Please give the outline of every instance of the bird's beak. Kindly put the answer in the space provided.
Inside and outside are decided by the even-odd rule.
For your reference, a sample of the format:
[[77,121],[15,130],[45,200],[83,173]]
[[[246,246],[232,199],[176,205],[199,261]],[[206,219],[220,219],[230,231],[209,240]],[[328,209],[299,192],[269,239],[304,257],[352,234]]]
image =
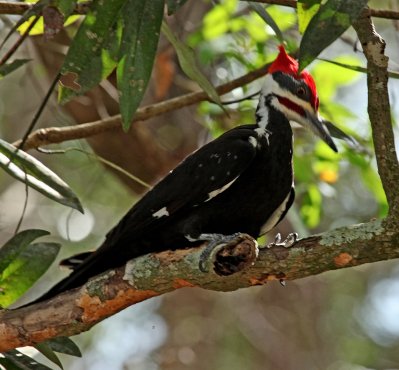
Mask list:
[[338,152],[337,148],[328,130],[328,129],[321,118],[317,115],[312,112],[305,110],[305,119],[307,124],[309,128],[325,142],[333,151]]

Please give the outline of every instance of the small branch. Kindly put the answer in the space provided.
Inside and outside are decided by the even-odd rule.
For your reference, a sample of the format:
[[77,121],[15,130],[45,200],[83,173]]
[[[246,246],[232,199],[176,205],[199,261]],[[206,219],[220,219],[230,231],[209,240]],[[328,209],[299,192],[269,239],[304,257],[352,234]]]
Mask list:
[[376,31],[370,17],[364,16],[356,21],[353,25],[357,33],[363,49],[364,54],[367,60],[368,109],[369,116],[371,124],[377,163],[379,173],[390,209],[389,213],[392,221],[399,222],[399,194],[397,190],[399,182],[399,165],[395,148],[395,141],[391,118],[391,111],[388,90],[388,57],[384,55],[385,46],[385,42]]
[[[370,16],[380,18],[391,19],[395,19],[395,20],[399,19],[399,13],[398,11],[386,10],[374,9],[366,8],[363,13],[362,16]],[[252,0],[250,1],[261,3],[273,5],[279,5],[294,8],[298,7],[297,6],[297,1],[295,0]]]
[[25,31],[24,32],[13,45],[3,57],[0,61],[0,66],[4,65],[14,54],[22,44],[24,40],[28,37],[30,32],[36,24],[38,21],[40,17],[36,16]]
[[[323,272],[399,257],[399,229],[388,229],[385,223],[378,220],[362,224],[342,228],[300,240],[291,248],[274,247],[270,249],[262,249],[255,264],[227,277],[223,277],[213,272],[203,273],[198,269],[199,257],[204,247],[164,252],[142,256],[129,262],[124,267],[109,271],[92,279],[81,288],[66,292],[50,300],[13,310],[4,310],[0,312],[0,353],[16,347],[30,345],[57,336],[70,336],[88,330],[95,324],[129,306],[161,294],[185,287],[200,287],[211,290],[222,291],[230,291],[245,287],[264,284],[272,280],[292,280],[319,274]],[[239,241],[239,246],[250,240]]]
[[[12,3],[5,1],[0,1],[0,14],[6,14],[21,15],[31,8],[34,5],[27,3]],[[390,10],[374,9],[369,9],[365,11],[364,15],[368,15],[373,17],[389,19],[399,19],[399,12]],[[297,0],[252,0],[252,1],[260,3],[275,5],[285,6],[287,7],[296,8]],[[77,4],[73,14],[86,14],[90,7],[92,1],[87,1],[82,3]]]
[[[104,132],[118,129],[121,130],[121,117],[119,114],[106,119],[77,125],[59,128],[55,127],[40,129],[32,133],[27,139],[22,149],[27,150],[50,144],[85,138],[99,134]],[[174,98],[138,109],[132,121],[134,122],[141,121],[187,106],[210,99],[204,91],[199,91]],[[225,94],[237,88],[245,85],[261,77],[266,74],[268,65],[262,67],[234,80],[219,86],[215,89],[221,95]],[[19,140],[13,144],[18,147],[22,142]]]
[[[32,8],[34,4],[15,2],[4,1],[0,1],[0,14],[17,15],[21,15]],[[87,2],[78,3],[75,8],[74,13],[75,14],[86,14],[92,2],[90,1],[85,1]]]

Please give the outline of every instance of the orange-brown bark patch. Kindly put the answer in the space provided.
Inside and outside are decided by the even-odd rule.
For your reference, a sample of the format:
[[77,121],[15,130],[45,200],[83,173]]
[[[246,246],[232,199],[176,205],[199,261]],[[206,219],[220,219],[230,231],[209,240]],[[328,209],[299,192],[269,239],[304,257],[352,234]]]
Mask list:
[[82,295],[75,303],[84,310],[80,319],[84,322],[96,322],[117,312],[131,305],[159,295],[159,293],[151,290],[144,290],[129,289],[125,290],[120,290],[114,298],[102,302],[98,296],[91,296],[87,293]]
[[188,281],[184,279],[182,279],[178,278],[174,280],[173,287],[175,289],[179,289],[185,287],[195,287],[195,285]]
[[22,345],[18,337],[18,333],[17,329],[9,325],[1,324],[0,325],[0,352],[4,352]]
[[273,281],[277,280],[279,281],[284,279],[285,277],[285,273],[271,274],[265,273],[267,274],[263,274],[259,277],[251,277],[249,280],[250,284],[253,285],[263,285],[267,283],[269,281]]
[[353,257],[349,254],[345,252],[341,253],[333,259],[336,266],[341,267],[343,267],[350,263],[353,259]]
[[189,249],[183,249],[172,251],[169,250],[167,251],[160,252],[156,254],[157,257],[160,262],[166,264],[170,264],[178,262],[184,258],[184,257],[192,252],[192,248],[187,248]]

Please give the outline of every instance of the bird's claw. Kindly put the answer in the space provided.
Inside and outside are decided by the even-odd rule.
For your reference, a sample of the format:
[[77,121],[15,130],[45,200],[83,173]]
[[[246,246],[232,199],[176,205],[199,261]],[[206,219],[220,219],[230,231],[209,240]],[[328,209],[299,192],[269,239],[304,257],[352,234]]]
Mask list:
[[241,236],[241,233],[235,233],[230,235],[214,234],[204,234],[200,235],[199,240],[204,240],[209,242],[205,249],[202,252],[199,258],[199,270],[205,273],[209,272],[209,266],[214,262],[214,257],[218,251],[225,247],[232,242],[236,242],[238,237]]
[[267,248],[271,248],[275,246],[281,246],[279,247],[289,248],[291,247],[297,242],[298,238],[298,233],[294,232],[289,234],[288,235],[284,241],[281,241],[281,234],[279,233],[276,234],[274,242],[268,244],[267,247]]

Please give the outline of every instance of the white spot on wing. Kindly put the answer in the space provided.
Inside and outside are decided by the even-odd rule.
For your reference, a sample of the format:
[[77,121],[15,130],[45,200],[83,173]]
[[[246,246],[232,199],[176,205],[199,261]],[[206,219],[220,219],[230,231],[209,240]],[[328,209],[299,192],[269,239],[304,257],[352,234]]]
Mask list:
[[217,196],[217,195],[221,193],[230,187],[238,177],[238,176],[235,178],[230,182],[225,185],[219,189],[217,189],[208,193],[208,200],[207,198],[206,202]]
[[266,222],[261,228],[261,236],[269,231],[275,226],[286,209],[287,204],[289,199],[291,195],[291,189],[287,196],[280,205],[273,213]]
[[165,216],[169,216],[169,213],[166,207],[164,207],[160,209],[159,210],[152,214],[152,217],[156,218],[160,218]]

